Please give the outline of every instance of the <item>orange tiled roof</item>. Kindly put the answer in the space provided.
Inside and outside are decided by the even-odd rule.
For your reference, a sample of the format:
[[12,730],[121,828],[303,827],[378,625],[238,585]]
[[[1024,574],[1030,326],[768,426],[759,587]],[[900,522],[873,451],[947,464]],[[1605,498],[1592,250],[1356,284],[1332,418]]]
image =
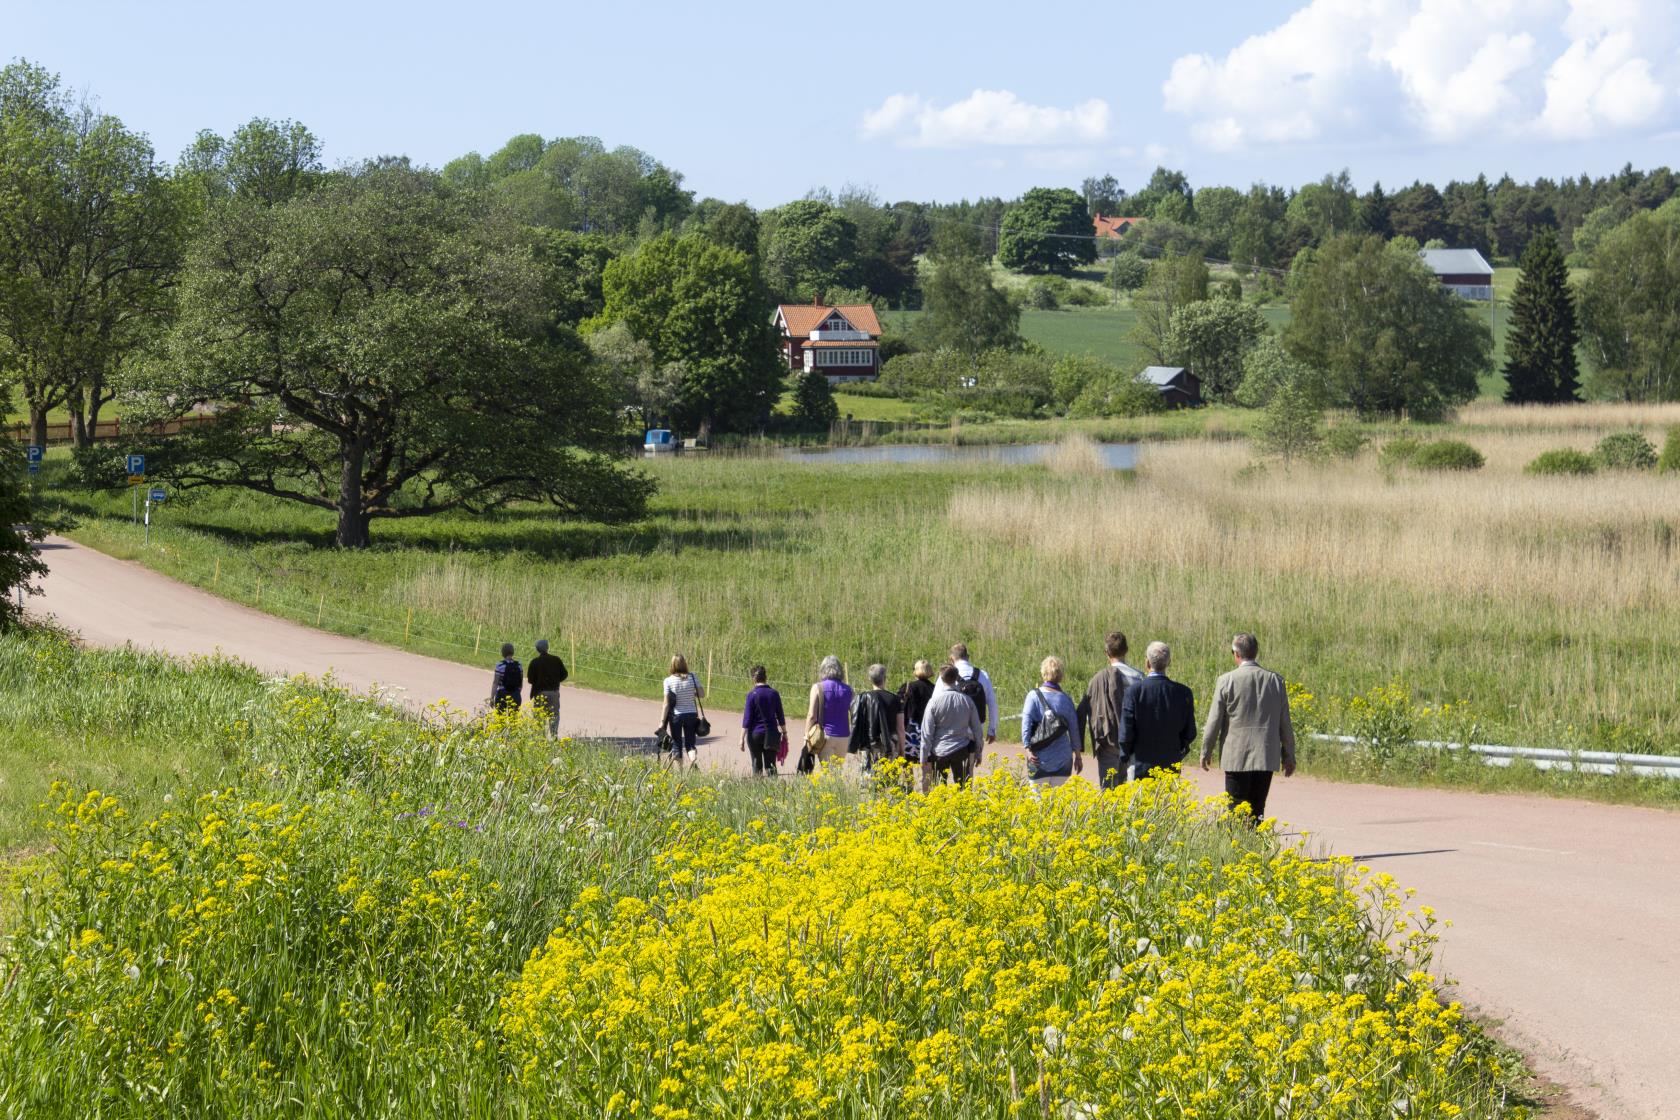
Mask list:
[[1093,218],[1094,233],[1101,237],[1119,237],[1124,233],[1126,227],[1145,221],[1140,217],[1129,217],[1115,216],[1111,217],[1097,216]]
[[855,305],[784,304],[778,306],[789,333],[793,337],[805,338],[834,311],[838,311],[859,330],[877,337],[883,332],[873,306],[868,304]]

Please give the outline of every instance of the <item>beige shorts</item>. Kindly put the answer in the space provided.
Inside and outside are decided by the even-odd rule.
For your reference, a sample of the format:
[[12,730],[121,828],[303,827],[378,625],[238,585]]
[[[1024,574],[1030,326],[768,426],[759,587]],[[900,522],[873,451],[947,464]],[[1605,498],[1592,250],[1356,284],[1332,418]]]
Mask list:
[[848,756],[849,744],[849,736],[836,737],[829,736],[823,748],[818,753],[818,760],[828,765],[843,764]]

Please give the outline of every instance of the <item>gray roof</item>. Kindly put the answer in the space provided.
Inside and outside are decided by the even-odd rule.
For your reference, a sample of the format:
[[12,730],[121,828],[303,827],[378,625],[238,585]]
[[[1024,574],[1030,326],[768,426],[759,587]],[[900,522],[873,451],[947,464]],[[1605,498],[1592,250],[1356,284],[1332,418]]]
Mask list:
[[1183,367],[1149,366],[1143,370],[1139,376],[1143,380],[1158,386],[1166,386],[1186,371]]
[[1494,269],[1476,249],[1422,249],[1419,255],[1427,266],[1437,275],[1492,275]]

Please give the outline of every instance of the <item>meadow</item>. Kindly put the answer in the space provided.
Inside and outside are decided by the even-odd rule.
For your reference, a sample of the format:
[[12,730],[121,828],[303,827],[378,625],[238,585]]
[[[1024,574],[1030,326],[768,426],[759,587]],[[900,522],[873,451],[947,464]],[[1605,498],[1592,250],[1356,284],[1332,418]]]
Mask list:
[[[1032,1118],[1218,1116],[1246,1120],[1418,1116],[1523,1117],[1521,1070],[1439,993],[1430,969],[1434,919],[1382,875],[1285,847],[1168,779],[1101,794],[1083,784],[1036,796],[1011,773],[920,797],[887,780],[870,789],[826,776],[773,783],[678,774],[588,744],[542,742],[529,721],[424,719],[308,682],[272,680],[225,662],[184,665],[129,651],[83,653],[52,633],[0,634],[0,728],[42,739],[35,840],[6,854],[8,908],[0,913],[0,1114],[36,1117],[463,1116]],[[170,778],[105,769],[98,730],[181,744],[181,769]],[[67,689],[61,674],[155,687]],[[21,824],[7,805],[0,828],[15,837]]]
[[[1014,709],[1044,654],[1062,655],[1079,681],[1100,667],[1102,634],[1123,628],[1137,650],[1154,637],[1174,644],[1176,674],[1205,697],[1235,629],[1259,633],[1265,661],[1320,699],[1321,731],[1345,732],[1345,704],[1393,685],[1404,690],[1420,731],[1456,741],[1680,753],[1680,723],[1666,666],[1680,633],[1674,529],[1680,478],[1645,473],[1538,479],[1521,470],[1541,449],[1566,445],[1589,449],[1601,432],[1636,423],[1657,439],[1677,411],[1593,406],[1552,412],[1484,407],[1468,410],[1455,430],[1487,454],[1486,469],[1461,475],[1390,470],[1369,447],[1357,459],[1249,471],[1254,454],[1236,434],[1144,444],[1136,475],[1100,472],[1077,442],[1050,464],[834,465],[724,456],[647,464],[661,486],[648,522],[623,529],[564,522],[527,508],[484,518],[437,518],[376,526],[375,547],[364,555],[334,551],[324,517],[254,496],[217,495],[165,507],[146,550],[121,498],[78,500],[80,540],[281,615],[483,665],[499,641],[553,637],[581,685],[655,697],[666,660],[680,650],[706,675],[721,707],[741,698],[749,665],[762,661],[781,687],[800,689],[830,651],[856,671],[879,660],[900,680],[916,657],[938,658],[953,640],[966,640]],[[1553,415],[1576,426],[1552,431]]]

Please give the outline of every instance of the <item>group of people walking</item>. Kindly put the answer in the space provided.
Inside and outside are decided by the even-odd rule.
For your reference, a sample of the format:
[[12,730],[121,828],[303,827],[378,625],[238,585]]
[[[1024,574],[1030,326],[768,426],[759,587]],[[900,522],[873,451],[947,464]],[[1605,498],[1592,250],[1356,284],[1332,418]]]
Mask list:
[[[866,669],[867,688],[853,689],[837,656],[824,657],[809,692],[798,768],[851,763],[867,771],[886,759],[902,759],[918,769],[923,792],[939,782],[967,783],[997,737],[1000,709],[992,678],[970,660],[967,646],[958,642],[937,671],[926,659],[915,662],[912,677],[895,690],[887,688],[887,667],[875,663]],[[1104,640],[1108,665],[1090,679],[1080,700],[1075,703],[1064,684],[1065,666],[1060,657],[1044,657],[1039,669],[1040,683],[1025,694],[1020,717],[1029,775],[1037,784],[1056,785],[1083,771],[1087,743],[1104,789],[1183,765],[1198,736],[1193,691],[1168,675],[1173,653],[1166,642],[1149,643],[1141,672],[1127,663],[1128,640],[1116,631]],[[1201,734],[1200,765],[1208,770],[1217,751],[1232,804],[1247,804],[1256,822],[1264,816],[1273,774],[1295,770],[1295,739],[1283,678],[1258,664],[1259,643],[1253,634],[1239,633],[1231,641],[1232,669],[1219,677]],[[740,722],[740,751],[749,754],[752,773],[774,777],[791,752],[783,700],[761,665],[755,665]],[[697,761],[695,729],[703,717],[704,687],[678,655],[664,684],[665,714],[660,730],[676,763]]]

